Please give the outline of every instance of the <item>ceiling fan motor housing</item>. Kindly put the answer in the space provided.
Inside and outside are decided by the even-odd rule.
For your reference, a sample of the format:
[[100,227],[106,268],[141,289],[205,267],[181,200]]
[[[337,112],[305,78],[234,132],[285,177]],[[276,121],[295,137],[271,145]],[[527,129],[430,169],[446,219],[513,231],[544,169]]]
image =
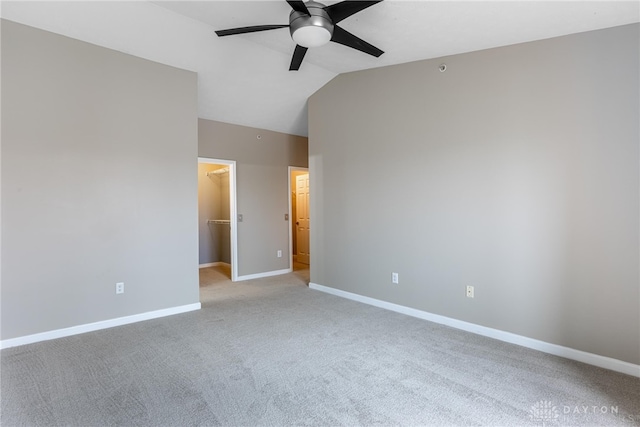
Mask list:
[[320,46],[329,42],[333,35],[334,25],[329,15],[324,9],[325,5],[312,1],[305,3],[310,15],[293,10],[290,15],[289,19],[290,34],[294,41],[299,45],[307,48]]

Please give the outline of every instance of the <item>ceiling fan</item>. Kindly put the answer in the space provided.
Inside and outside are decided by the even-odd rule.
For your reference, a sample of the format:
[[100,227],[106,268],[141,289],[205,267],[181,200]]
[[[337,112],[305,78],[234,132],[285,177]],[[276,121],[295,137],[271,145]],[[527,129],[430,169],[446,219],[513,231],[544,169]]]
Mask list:
[[289,24],[263,25],[244,27],[215,31],[219,37],[270,30],[288,27],[292,38],[296,44],[289,70],[298,71],[308,48],[322,46],[330,41],[344,45],[371,55],[377,57],[385,52],[352,34],[337,25],[340,21],[383,0],[365,1],[344,1],[327,6],[314,1],[286,0],[292,9],[289,18]]

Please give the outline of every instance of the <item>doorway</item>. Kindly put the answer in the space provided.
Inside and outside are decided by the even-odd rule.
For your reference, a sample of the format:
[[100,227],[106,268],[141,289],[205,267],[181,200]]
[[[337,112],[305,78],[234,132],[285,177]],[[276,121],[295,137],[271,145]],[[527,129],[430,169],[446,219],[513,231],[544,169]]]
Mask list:
[[199,244],[199,268],[220,267],[232,281],[236,281],[238,268],[237,261],[236,182],[236,166],[235,161],[198,157],[198,222]]
[[290,193],[289,202],[289,216],[291,219],[291,226],[289,231],[290,239],[289,237],[291,251],[290,256],[290,263],[292,270],[309,269],[310,260],[309,241],[309,233],[310,229],[309,218],[309,172],[307,168],[289,167],[289,189]]

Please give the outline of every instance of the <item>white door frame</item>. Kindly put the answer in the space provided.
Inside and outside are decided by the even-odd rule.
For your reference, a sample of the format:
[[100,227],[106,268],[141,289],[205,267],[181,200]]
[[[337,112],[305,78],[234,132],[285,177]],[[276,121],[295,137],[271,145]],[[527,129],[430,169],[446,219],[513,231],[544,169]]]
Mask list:
[[225,165],[229,167],[229,185],[230,207],[230,218],[231,236],[230,240],[231,254],[231,279],[233,282],[237,281],[239,268],[238,270],[237,231],[237,209],[236,176],[236,161],[210,158],[198,157],[198,163]]
[[[290,220],[289,229],[289,264],[292,271],[293,271],[293,240],[292,225],[296,219],[292,217],[292,200],[291,191],[292,185],[291,178],[292,172],[297,171],[309,173],[309,169],[308,168],[289,166],[288,169],[288,207],[288,216]],[[311,194],[309,197],[312,198]]]

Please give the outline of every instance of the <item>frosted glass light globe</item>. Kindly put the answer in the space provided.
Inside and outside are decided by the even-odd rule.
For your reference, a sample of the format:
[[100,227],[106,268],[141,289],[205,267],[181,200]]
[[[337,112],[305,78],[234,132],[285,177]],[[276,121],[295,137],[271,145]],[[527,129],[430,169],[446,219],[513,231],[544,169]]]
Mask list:
[[313,25],[302,27],[297,29],[292,35],[293,40],[299,45],[308,48],[321,46],[327,43],[331,40],[332,35],[329,30],[323,27]]

